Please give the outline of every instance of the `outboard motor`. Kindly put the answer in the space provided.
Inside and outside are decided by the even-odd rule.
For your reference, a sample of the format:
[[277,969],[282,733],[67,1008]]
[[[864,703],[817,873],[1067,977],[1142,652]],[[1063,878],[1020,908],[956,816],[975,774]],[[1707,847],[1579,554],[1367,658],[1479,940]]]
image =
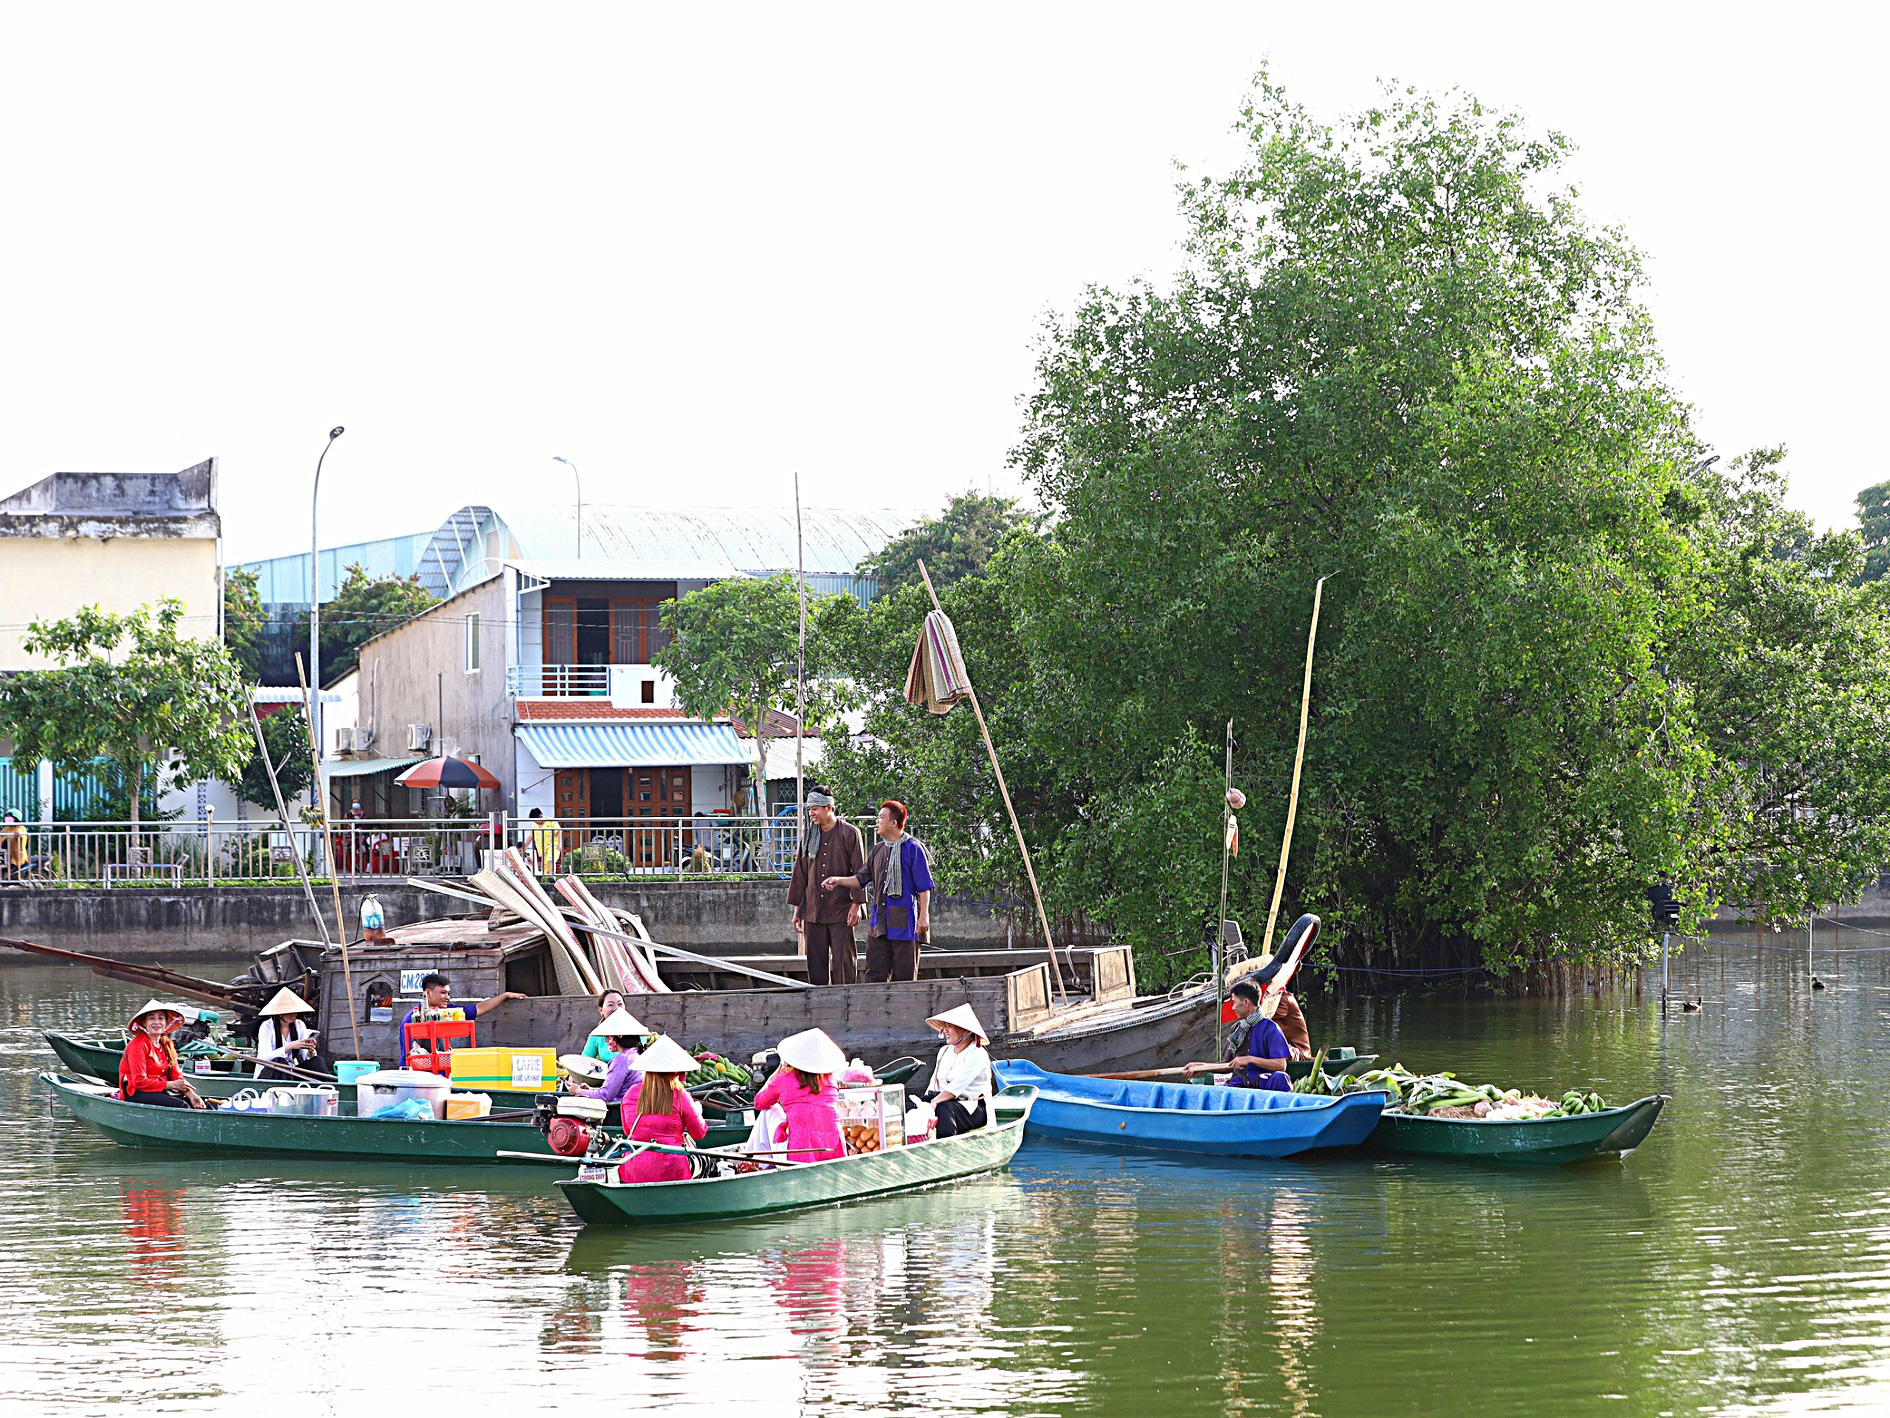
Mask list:
[[609,1140],[601,1125],[608,1113],[608,1105],[598,1098],[538,1094],[534,1097],[533,1122],[545,1135],[550,1149],[561,1156],[583,1157],[602,1150]]

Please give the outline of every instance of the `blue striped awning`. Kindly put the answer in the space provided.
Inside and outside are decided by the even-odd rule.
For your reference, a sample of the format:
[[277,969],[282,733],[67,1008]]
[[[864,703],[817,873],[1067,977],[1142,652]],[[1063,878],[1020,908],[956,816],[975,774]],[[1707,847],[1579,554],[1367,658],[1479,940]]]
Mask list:
[[649,767],[695,765],[739,765],[753,762],[753,755],[728,725],[694,722],[636,721],[596,723],[529,723],[516,726],[516,735],[540,766],[547,769],[603,767]]

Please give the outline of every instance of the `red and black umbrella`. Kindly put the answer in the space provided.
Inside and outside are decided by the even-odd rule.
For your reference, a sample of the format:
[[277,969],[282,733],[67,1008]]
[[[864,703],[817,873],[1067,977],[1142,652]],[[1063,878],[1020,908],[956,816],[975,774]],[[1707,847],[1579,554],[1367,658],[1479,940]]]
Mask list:
[[395,780],[397,784],[417,788],[441,790],[472,788],[500,788],[500,781],[480,765],[455,756],[444,756],[423,761],[404,772]]

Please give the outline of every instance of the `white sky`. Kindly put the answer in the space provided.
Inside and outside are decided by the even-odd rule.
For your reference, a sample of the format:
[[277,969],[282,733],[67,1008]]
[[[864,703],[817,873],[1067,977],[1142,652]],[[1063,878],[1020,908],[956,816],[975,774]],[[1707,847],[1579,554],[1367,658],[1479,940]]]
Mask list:
[[1069,307],[1085,283],[1169,272],[1178,262],[1172,160],[1225,171],[1234,153],[1228,128],[1258,64],[1326,117],[1368,101],[1378,76],[1469,90],[1579,143],[1573,174],[1594,217],[1623,224],[1649,257],[1653,304],[1675,374],[1723,454],[1774,441],[1791,446],[1795,501],[1829,523],[1847,521],[1856,489],[1889,474],[1871,414],[1885,377],[1880,9],[1799,5],[1750,20],[1727,6],[1021,5],[895,6],[14,5],[0,12],[4,281],[0,285],[0,494],[57,469],[169,471],[219,455],[231,559],[305,548],[310,473],[331,424],[347,425],[323,476],[324,544],[425,529],[464,501],[570,500],[559,452],[581,465],[587,501],[785,504],[796,467],[810,505],[929,505],[966,486],[1016,487],[1006,465],[1044,313]]

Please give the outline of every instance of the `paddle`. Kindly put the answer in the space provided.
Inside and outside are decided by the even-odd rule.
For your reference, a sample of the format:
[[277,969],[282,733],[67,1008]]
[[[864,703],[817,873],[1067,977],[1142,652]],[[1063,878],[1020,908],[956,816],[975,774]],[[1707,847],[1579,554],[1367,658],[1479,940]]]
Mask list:
[[216,1056],[219,1060],[246,1062],[258,1066],[257,1082],[264,1083],[268,1081],[261,1076],[260,1069],[264,1067],[284,1071],[296,1077],[316,1082],[329,1083],[339,1082],[336,1076],[302,1068],[273,1060],[265,1061],[258,1059],[255,1055],[226,1050]]
[[1183,1067],[1169,1067],[1163,1068],[1129,1071],[1094,1073],[1081,1076],[1101,1079],[1120,1080],[1145,1080],[1186,1076],[1187,1070]]

